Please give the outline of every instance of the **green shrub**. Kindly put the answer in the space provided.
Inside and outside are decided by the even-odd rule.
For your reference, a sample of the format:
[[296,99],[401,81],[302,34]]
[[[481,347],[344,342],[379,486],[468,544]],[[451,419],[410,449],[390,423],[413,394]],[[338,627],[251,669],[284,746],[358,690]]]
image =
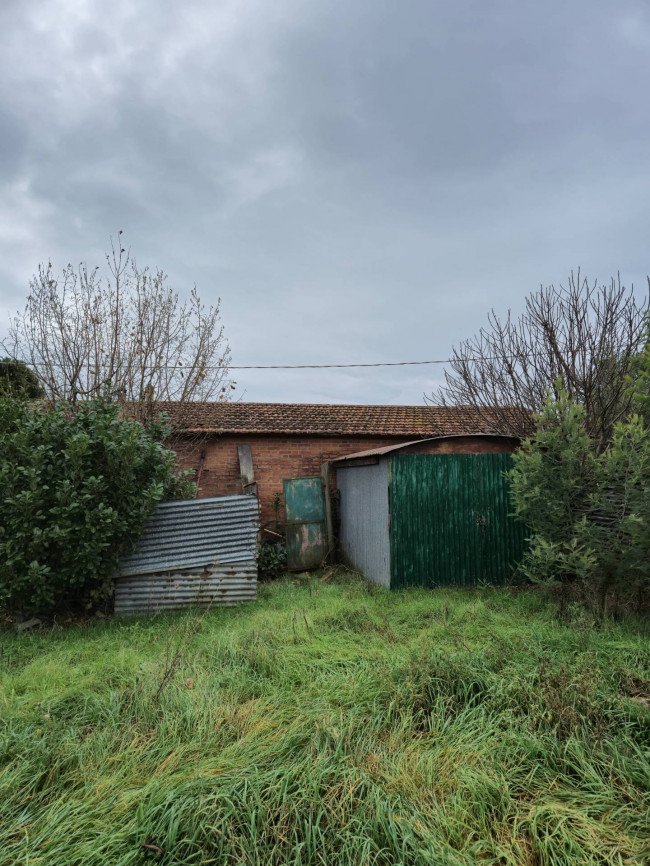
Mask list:
[[166,430],[158,424],[144,428],[136,422],[120,419],[115,405],[102,400],[89,401],[75,406],[35,407],[18,400],[0,398],[0,604],[20,613],[46,612],[95,604],[109,597],[112,589],[111,579],[121,555],[129,551],[139,535],[150,512],[159,501],[184,495],[185,479],[175,477],[175,455],[161,444]]
[[590,496],[590,510],[579,529],[583,543],[594,551],[598,565],[596,571],[599,595],[602,604],[608,592],[642,605],[650,587],[650,430],[638,415],[634,415],[627,422],[616,425],[610,445],[599,457],[596,463],[596,486]]
[[650,425],[650,314],[646,314],[647,327],[647,334],[644,348],[635,358],[628,381],[632,392],[635,411],[643,418],[646,425]]
[[259,550],[257,556],[259,578],[268,580],[275,579],[286,573],[287,565],[286,546],[282,543],[262,545]]
[[20,399],[35,399],[43,396],[43,390],[40,385],[39,380],[34,371],[25,364],[13,358],[7,357],[0,360],[0,397],[12,397]]
[[650,584],[650,432],[638,414],[616,425],[609,445],[600,452],[587,434],[583,407],[572,403],[560,387],[555,397],[549,397],[539,417],[536,436],[524,442],[514,457],[514,467],[510,474],[515,512],[531,529],[530,545],[522,565],[523,571],[531,580],[560,588],[563,601],[578,599],[603,611],[609,596],[617,602],[632,603],[638,608],[644,605]]

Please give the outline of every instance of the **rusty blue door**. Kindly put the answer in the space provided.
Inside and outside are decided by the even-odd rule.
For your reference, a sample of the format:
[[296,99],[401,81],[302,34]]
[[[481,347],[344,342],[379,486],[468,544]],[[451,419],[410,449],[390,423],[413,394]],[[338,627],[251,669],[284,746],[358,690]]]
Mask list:
[[285,506],[287,553],[287,566],[290,571],[303,571],[319,567],[324,561],[327,551],[327,539],[324,496],[322,479],[318,476],[288,479],[283,481]]

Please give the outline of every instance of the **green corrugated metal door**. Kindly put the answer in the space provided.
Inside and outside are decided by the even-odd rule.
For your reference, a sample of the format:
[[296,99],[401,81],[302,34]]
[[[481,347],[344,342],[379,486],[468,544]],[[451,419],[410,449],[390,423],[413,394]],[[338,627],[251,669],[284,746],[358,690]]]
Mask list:
[[510,454],[435,454],[431,455],[397,455],[393,456],[390,489],[392,586],[475,585],[481,582],[502,583],[509,579],[524,550],[525,528],[508,514],[511,510],[505,471],[513,465]]
[[508,454],[484,454],[474,455],[478,485],[481,492],[483,522],[478,526],[481,542],[481,570],[482,580],[495,584],[506,582],[511,578],[514,570],[523,556],[526,546],[526,527],[511,515],[513,508],[510,496],[510,487],[504,473],[512,467],[512,456]]

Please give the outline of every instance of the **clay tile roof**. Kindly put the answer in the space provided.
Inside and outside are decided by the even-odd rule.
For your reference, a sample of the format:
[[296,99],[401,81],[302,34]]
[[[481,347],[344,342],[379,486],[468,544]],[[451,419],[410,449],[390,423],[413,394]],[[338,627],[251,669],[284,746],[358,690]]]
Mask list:
[[444,407],[426,406],[299,404],[231,402],[197,402],[188,404],[160,403],[160,409],[169,415],[173,429],[190,433],[239,434],[287,434],[332,436],[368,436],[423,437],[492,432],[475,409],[468,407]]

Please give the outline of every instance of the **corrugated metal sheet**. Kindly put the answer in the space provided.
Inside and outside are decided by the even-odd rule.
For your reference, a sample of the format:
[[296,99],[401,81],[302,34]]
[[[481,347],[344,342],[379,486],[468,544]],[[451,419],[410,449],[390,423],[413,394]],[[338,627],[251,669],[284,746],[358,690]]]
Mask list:
[[475,585],[483,581],[498,584],[509,580],[525,549],[525,528],[510,515],[511,508],[505,471],[512,466],[510,454],[455,454],[403,455],[397,454],[391,457],[391,476],[390,485],[392,586]]
[[340,535],[339,540],[341,551],[347,562],[373,582],[386,587],[390,586],[389,502],[388,493],[388,461],[384,459],[375,465],[337,467],[337,483],[340,493]]
[[152,613],[160,610],[212,604],[222,606],[255,600],[257,589],[257,563],[253,559],[226,565],[212,566],[200,572],[194,569],[171,572],[150,573],[119,578],[116,582],[115,599],[115,614]]
[[120,564],[118,575],[154,574],[165,571],[207,566],[216,563],[238,562],[255,559],[259,525],[259,505],[256,497],[247,495],[228,496],[164,503],[156,507],[134,552]]
[[161,609],[210,604],[229,605],[255,599],[257,588],[257,535],[259,528],[259,506],[257,498],[249,495],[238,495],[159,504],[154,511],[134,552],[120,564],[116,579],[115,610],[116,614],[157,611]]

